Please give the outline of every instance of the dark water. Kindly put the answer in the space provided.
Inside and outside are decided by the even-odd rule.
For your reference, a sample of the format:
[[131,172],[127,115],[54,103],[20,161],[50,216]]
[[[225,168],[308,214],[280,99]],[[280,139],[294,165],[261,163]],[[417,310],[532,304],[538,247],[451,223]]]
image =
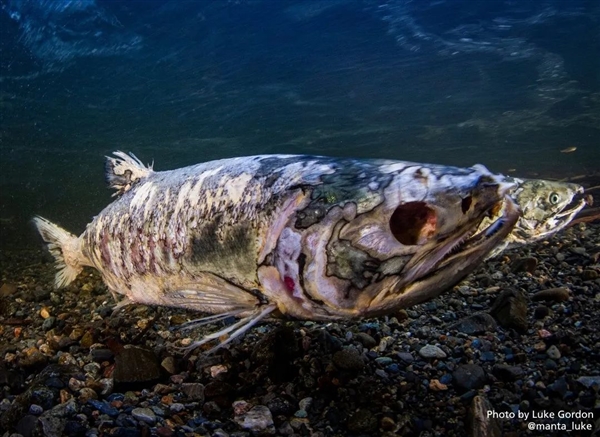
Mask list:
[[[264,153],[303,153],[363,157],[376,157],[467,165],[479,162],[496,171],[518,175],[558,178],[593,172],[600,168],[600,1],[590,1],[296,0],[181,1],[2,0],[0,14],[0,247],[38,245],[28,220],[38,213],[77,233],[111,200],[103,178],[103,156],[117,149],[131,151],[160,171],[217,158]],[[560,153],[567,147],[577,147],[574,153]]]

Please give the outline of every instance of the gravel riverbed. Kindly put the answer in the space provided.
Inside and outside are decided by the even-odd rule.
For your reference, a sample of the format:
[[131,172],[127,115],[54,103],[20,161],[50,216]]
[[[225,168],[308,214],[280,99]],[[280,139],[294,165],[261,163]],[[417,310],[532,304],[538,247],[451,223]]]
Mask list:
[[180,348],[212,329],[183,331],[176,327],[195,316],[192,312],[134,305],[112,315],[113,300],[97,274],[89,270],[65,290],[52,290],[54,267],[49,255],[42,251],[5,251],[0,254],[1,289],[0,294],[0,436],[210,436],[221,437],[272,436],[579,436],[600,435],[600,229],[599,223],[576,224],[550,240],[491,259],[451,291],[434,300],[381,319],[327,324],[297,321],[278,321],[260,325],[239,341],[210,355],[198,349],[186,356]]

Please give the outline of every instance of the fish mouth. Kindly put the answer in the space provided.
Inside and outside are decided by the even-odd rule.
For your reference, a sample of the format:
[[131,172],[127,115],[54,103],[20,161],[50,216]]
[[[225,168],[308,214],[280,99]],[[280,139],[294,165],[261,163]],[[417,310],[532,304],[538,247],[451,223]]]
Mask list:
[[[486,256],[508,236],[516,225],[521,213],[519,208],[509,194],[505,194],[501,200],[504,204],[503,214],[486,228],[477,233],[481,220],[476,220],[446,239],[442,244],[433,250],[429,249],[414,257],[404,268],[405,275],[401,275],[401,280],[394,284],[391,294],[399,297],[394,306],[406,307],[426,301],[436,297],[444,291],[452,287],[479,266]],[[494,206],[488,209],[488,215],[493,211]]]
[[433,275],[457,258],[474,257],[481,253],[485,255],[503,240],[510,233],[520,217],[520,210],[512,198],[507,193],[502,200],[487,210],[488,216],[504,202],[504,213],[481,232],[477,233],[482,218],[471,222],[441,242],[435,242],[435,248],[426,247],[412,258],[403,269],[404,274],[401,286],[409,284],[426,276]]

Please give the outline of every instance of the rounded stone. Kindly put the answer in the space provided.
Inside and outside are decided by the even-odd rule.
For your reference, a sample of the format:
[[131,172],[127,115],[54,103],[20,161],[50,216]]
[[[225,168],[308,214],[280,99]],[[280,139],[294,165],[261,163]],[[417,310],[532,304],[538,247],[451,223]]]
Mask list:
[[131,413],[133,417],[140,421],[153,425],[156,421],[156,415],[151,409],[147,408],[134,408]]
[[435,359],[433,358],[442,359],[447,357],[447,356],[445,352],[437,346],[428,344],[420,349],[419,351],[419,355],[424,358]]

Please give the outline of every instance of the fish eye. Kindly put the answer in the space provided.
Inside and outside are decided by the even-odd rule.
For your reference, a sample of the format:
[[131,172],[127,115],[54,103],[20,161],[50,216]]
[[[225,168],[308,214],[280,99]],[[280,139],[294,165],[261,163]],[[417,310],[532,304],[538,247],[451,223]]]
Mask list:
[[424,202],[408,202],[397,207],[391,217],[389,222],[390,230],[397,241],[404,245],[413,245],[422,244],[435,234],[437,223],[437,218],[436,211],[430,207]]
[[560,197],[558,193],[554,192],[552,192],[549,197],[549,200],[552,205],[556,205],[560,201]]

